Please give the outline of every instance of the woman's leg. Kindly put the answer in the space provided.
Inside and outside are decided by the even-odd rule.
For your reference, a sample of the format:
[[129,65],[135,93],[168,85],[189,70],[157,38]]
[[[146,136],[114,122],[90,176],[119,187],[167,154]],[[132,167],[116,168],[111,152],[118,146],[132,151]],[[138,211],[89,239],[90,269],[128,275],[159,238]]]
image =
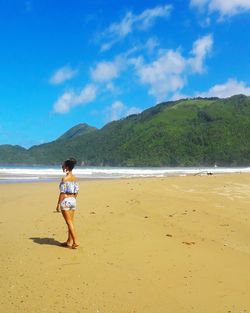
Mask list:
[[72,241],[73,242],[72,247],[74,246],[74,247],[78,245],[76,241],[76,236],[73,223],[74,212],[70,210],[62,210],[62,213],[66,223],[68,227],[69,237],[70,241]]
[[[69,228],[68,231],[68,236],[67,243],[68,245],[72,245],[73,241],[73,239],[71,235]],[[68,213],[69,211],[69,215],[73,224],[74,221],[74,210],[69,210]]]

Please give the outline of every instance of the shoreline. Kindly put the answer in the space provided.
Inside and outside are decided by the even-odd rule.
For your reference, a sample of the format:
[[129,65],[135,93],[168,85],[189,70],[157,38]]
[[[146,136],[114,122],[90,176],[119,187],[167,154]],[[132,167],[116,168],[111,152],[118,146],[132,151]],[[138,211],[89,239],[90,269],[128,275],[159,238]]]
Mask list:
[[[176,167],[154,168],[125,168],[97,167],[91,167],[87,168],[76,168],[73,173],[80,179],[86,180],[97,179],[115,179],[126,178],[130,179],[135,178],[158,177],[158,178],[165,177],[179,176],[198,175],[214,175],[230,173],[250,173],[250,167],[231,167],[227,168],[213,167]],[[63,175],[61,169],[55,168],[24,168],[0,168],[0,183],[19,182],[17,181],[23,182],[30,181],[28,182],[52,181],[61,179]]]

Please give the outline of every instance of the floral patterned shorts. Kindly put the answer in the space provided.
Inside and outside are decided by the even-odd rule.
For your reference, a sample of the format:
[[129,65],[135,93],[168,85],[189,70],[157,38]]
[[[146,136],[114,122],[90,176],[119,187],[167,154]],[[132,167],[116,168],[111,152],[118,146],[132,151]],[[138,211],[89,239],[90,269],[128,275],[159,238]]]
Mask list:
[[61,211],[62,210],[76,210],[76,199],[73,197],[66,197],[60,204]]

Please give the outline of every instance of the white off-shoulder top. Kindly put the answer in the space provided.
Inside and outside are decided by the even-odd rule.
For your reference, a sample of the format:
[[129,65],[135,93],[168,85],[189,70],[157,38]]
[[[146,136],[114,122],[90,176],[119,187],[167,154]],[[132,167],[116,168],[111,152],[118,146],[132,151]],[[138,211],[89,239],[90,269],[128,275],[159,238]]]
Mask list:
[[79,191],[79,186],[77,182],[75,181],[68,181],[64,182],[62,181],[59,186],[60,191],[61,193],[70,194],[77,194]]

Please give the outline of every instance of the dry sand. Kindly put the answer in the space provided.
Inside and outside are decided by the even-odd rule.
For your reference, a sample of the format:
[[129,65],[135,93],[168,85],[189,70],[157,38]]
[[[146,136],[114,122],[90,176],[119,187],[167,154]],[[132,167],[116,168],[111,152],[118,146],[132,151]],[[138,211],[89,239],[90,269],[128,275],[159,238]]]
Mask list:
[[28,183],[0,185],[1,216],[0,221],[1,251],[0,271],[1,279],[1,312],[16,313],[64,312],[71,313],[187,313],[191,312],[204,313],[231,313],[250,312],[250,174],[228,175],[217,176],[200,176],[104,181],[80,181],[81,191],[78,200],[79,209],[76,214],[75,223],[81,247],[76,250],[60,247],[60,243],[66,239],[66,226],[61,214],[53,213],[57,201],[58,187],[56,183]]

